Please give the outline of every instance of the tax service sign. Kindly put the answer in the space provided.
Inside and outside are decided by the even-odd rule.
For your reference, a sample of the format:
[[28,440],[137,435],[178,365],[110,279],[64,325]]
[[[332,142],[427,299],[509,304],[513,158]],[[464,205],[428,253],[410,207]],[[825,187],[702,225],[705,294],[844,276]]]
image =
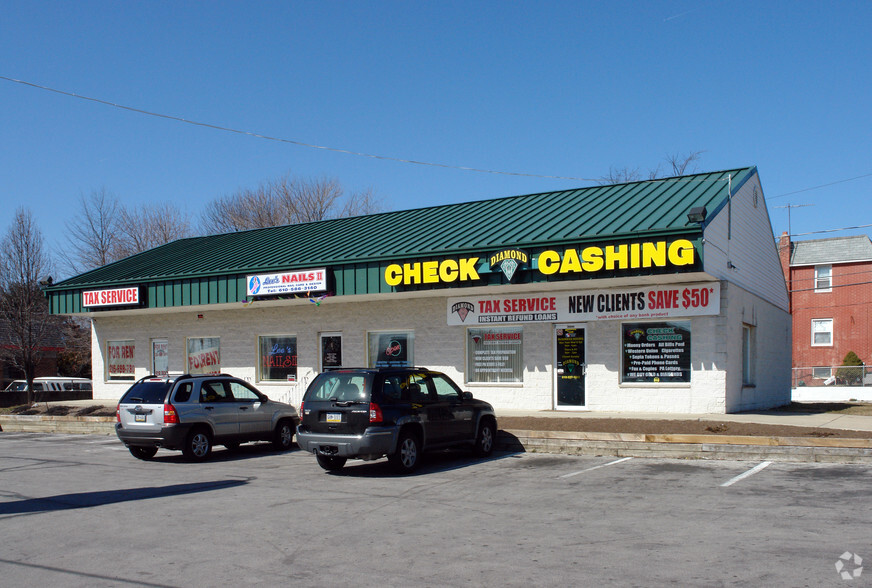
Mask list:
[[621,289],[589,290],[543,294],[485,296],[448,298],[447,307],[447,324],[452,325],[504,324],[530,322],[584,322],[602,320],[636,320],[713,315],[720,313],[720,285],[717,281],[684,285],[669,285]]
[[247,296],[262,296],[323,291],[327,290],[327,268],[319,268],[307,270],[269,274],[250,275],[246,277],[247,289]]
[[137,285],[132,287],[85,291],[82,292],[82,307],[94,307],[117,306],[136,305],[140,304],[140,290]]

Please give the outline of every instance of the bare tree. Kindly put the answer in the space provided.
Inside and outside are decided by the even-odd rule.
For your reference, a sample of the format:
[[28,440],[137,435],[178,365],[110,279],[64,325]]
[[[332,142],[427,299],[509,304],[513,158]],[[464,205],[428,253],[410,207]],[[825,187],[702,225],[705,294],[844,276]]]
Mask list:
[[688,172],[692,173],[696,171],[696,167],[695,165],[688,171],[689,166],[700,159],[704,151],[694,151],[684,155],[674,154],[667,156],[666,161],[671,167],[673,176],[681,176]]
[[33,381],[36,370],[57,330],[58,318],[49,314],[47,301],[40,288],[40,282],[45,280],[50,284],[50,260],[44,248],[42,235],[33,220],[31,212],[24,208],[19,208],[8,231],[0,244],[0,321],[9,341],[0,350],[4,357],[10,364],[24,372],[27,383],[27,402],[33,403]]
[[123,205],[113,193],[103,188],[93,191],[89,196],[80,196],[81,208],[66,225],[67,235],[66,246],[59,255],[71,273],[76,274],[105,265],[131,255],[192,234],[191,224],[186,215],[173,204],[157,203],[128,208]]
[[[666,163],[671,170],[673,177],[695,172],[697,167],[689,168],[691,164],[699,160],[704,151],[694,151],[684,155],[677,154],[669,155],[665,158]],[[639,181],[643,179],[639,168],[631,168],[627,167],[619,168],[610,167],[609,172],[606,176],[601,177],[599,181],[599,185],[607,185]],[[661,163],[656,168],[650,169],[647,174],[647,180],[655,180],[662,177],[661,172]]]
[[181,238],[185,238],[192,235],[190,223],[186,215],[170,202],[143,205],[133,208],[120,207],[117,225],[118,225],[116,259],[132,255]]
[[91,337],[91,323],[90,319],[79,317],[67,317],[62,319],[61,332],[63,339],[63,348],[58,354],[58,373],[66,376],[92,378]]
[[209,203],[202,216],[202,231],[206,233],[219,233],[317,221],[377,212],[379,208],[370,190],[347,195],[338,180],[331,178],[307,180],[286,175],[278,179],[264,183],[253,189],[242,189],[230,195],[219,198]]
[[91,192],[88,196],[80,195],[81,209],[66,223],[67,247],[61,249],[60,256],[72,274],[77,274],[106,264],[118,259],[118,217],[120,206],[117,197],[105,188]]

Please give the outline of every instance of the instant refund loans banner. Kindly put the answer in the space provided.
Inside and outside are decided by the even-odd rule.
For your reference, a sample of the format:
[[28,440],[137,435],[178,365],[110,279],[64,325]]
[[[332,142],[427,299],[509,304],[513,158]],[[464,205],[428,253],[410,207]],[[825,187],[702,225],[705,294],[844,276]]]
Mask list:
[[719,314],[720,285],[717,281],[684,285],[666,285],[626,289],[587,290],[542,294],[464,297],[450,298],[447,305],[447,324],[452,325],[470,325],[533,322],[582,322],[600,320],[621,320],[654,319]]

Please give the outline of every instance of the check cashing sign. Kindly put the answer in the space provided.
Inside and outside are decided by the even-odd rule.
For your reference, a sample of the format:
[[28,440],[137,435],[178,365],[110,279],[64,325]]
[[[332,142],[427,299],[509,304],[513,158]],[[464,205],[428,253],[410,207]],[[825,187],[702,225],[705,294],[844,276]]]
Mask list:
[[671,285],[623,289],[589,290],[544,294],[462,297],[448,299],[447,310],[447,324],[454,325],[505,324],[531,322],[581,322],[601,320],[635,320],[712,315],[720,313],[720,284],[715,282],[685,285]]

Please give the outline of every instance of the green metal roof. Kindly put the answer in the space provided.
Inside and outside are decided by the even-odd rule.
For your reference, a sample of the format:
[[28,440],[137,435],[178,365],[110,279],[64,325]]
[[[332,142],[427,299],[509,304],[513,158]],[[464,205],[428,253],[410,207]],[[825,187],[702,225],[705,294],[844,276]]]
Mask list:
[[[190,281],[197,281],[206,299],[213,301],[234,301],[244,297],[244,283],[219,284],[219,289],[230,290],[215,298],[208,295],[210,281],[220,276],[225,282],[244,280],[244,275],[328,266],[341,274],[342,267],[366,267],[364,280],[374,281],[377,268],[387,262],[429,256],[478,254],[505,247],[530,248],[661,235],[700,233],[700,226],[688,222],[686,215],[691,208],[705,205],[710,216],[726,203],[729,184],[734,191],[757,172],[755,166],[687,176],[508,197],[223,234],[180,239],[65,280],[46,289],[51,300],[52,293],[132,284],[181,283],[184,291]],[[75,308],[53,305],[53,312],[77,312]],[[184,304],[196,304],[189,293]]]

